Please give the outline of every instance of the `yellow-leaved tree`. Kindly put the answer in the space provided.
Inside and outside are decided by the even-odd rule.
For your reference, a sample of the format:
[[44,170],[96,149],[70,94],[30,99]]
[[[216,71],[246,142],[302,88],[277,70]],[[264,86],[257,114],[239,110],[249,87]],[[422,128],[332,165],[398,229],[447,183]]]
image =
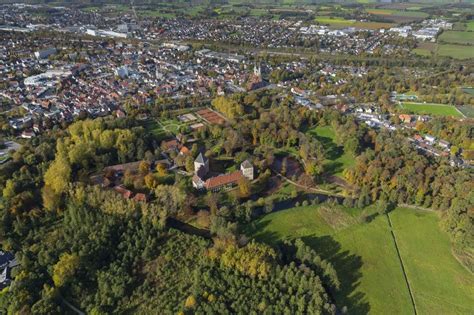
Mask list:
[[55,159],[51,164],[46,172],[44,176],[44,181],[45,185],[42,192],[43,204],[48,210],[54,210],[57,206],[59,202],[60,197],[66,190],[71,179],[71,166],[66,156],[62,154],[58,154]]
[[80,264],[80,260],[78,256],[74,254],[65,253],[60,256],[59,261],[54,265],[53,270],[53,281],[56,287],[61,287],[69,281],[75,273]]

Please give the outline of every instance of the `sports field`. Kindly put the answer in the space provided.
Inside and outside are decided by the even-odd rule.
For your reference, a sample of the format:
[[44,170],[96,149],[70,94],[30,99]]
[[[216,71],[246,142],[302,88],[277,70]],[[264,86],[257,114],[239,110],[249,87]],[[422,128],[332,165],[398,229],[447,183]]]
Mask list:
[[[343,209],[335,213],[328,213],[324,205],[293,208],[269,214],[259,220],[247,230],[248,235],[274,245],[280,239],[301,238],[309,245],[334,264],[342,283],[342,290],[335,295],[336,303],[339,307],[347,305],[349,314],[414,314],[413,307],[386,215],[378,216],[368,223],[361,223],[350,218],[356,218],[361,211],[356,209]],[[438,228],[438,216],[434,213],[398,208],[390,214],[400,252],[414,297],[418,314],[468,314],[474,307],[474,276],[458,263],[452,255],[448,236]]]
[[404,102],[399,106],[404,110],[411,113],[425,115],[445,116],[460,117],[464,117],[454,106],[450,105],[439,104],[431,103],[420,103],[408,102]]

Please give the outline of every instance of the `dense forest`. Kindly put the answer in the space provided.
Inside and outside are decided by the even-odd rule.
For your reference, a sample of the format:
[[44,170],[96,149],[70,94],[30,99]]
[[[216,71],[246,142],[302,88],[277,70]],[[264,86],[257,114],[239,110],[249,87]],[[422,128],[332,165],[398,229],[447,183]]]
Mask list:
[[375,138],[374,149],[367,150],[357,158],[355,167],[346,171],[345,178],[360,189],[358,203],[362,206],[378,200],[389,211],[395,204],[408,204],[441,210],[443,214],[443,225],[457,244],[463,247],[470,248],[474,245],[474,221],[472,215],[472,207],[474,195],[474,185],[471,170],[451,168],[447,163],[430,158],[421,155],[400,136],[382,132]]
[[153,206],[147,206],[123,199],[112,193],[80,185],[70,190],[63,212],[55,214],[50,213],[27,222],[17,221],[10,232],[4,232],[4,238],[12,238],[11,245],[21,243],[18,254],[22,266],[17,271],[15,285],[0,299],[0,306],[4,312],[45,314],[64,313],[65,301],[72,302],[91,314],[134,312],[147,313],[158,309],[167,314],[188,312],[221,313],[238,313],[247,311],[290,314],[319,313],[333,314],[335,310],[327,293],[328,288],[337,290],[339,281],[332,266],[310,250],[301,241],[286,245],[286,253],[255,242],[246,243],[238,242],[234,234],[221,232],[212,240],[186,234],[164,227],[161,221],[154,218]]

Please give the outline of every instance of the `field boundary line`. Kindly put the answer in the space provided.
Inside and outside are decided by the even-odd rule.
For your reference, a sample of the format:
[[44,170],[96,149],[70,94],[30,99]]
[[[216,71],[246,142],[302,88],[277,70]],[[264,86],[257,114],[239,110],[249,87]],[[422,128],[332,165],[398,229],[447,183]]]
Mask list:
[[460,113],[463,118],[467,118],[467,116],[455,106],[453,107],[457,110],[455,111],[459,111],[457,112]]
[[474,272],[467,266],[466,266],[456,254],[453,247],[455,245],[451,244],[451,253],[452,255],[461,266],[465,269],[472,275],[474,275]]
[[413,307],[414,311],[414,314],[417,315],[418,313],[414,296],[405,268],[404,263],[399,250],[394,230],[390,217],[389,213],[386,213],[390,230],[394,243],[397,254],[405,280]]

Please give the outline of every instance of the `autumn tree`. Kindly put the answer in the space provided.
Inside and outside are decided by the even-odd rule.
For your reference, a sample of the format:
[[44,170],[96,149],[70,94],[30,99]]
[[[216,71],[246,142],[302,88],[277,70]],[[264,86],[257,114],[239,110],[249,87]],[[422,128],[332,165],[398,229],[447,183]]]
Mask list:
[[251,194],[251,184],[249,180],[246,177],[242,176],[241,176],[238,181],[238,185],[239,189],[240,197],[245,198],[249,197]]
[[54,265],[53,270],[53,281],[56,287],[61,287],[65,285],[72,277],[75,273],[79,266],[80,260],[78,256],[74,254],[64,253],[66,254],[62,254],[58,262]]

